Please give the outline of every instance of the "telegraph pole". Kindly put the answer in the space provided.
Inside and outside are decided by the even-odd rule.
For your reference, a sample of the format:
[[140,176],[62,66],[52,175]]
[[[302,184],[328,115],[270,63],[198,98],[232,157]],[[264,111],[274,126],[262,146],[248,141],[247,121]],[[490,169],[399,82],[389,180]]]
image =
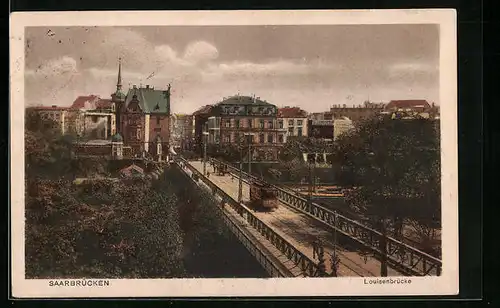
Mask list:
[[240,139],[240,153],[239,172],[239,179],[238,198],[238,202],[241,203],[242,201],[242,177],[243,159],[243,151],[241,141]]
[[204,150],[203,167],[203,175],[206,176],[206,170],[207,152],[207,146],[208,132],[205,132],[203,133],[204,137]]
[[251,176],[251,146],[249,138],[251,137],[248,137],[248,172]]

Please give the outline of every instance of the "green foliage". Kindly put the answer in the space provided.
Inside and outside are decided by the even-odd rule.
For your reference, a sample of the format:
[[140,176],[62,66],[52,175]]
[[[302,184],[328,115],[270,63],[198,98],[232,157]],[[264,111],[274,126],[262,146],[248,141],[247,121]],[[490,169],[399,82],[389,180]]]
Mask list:
[[177,209],[177,200],[168,186],[157,189],[148,180],[138,179],[123,181],[95,180],[79,185],[73,185],[72,180],[75,175],[93,176],[98,175],[106,175],[106,162],[98,159],[71,160],[71,137],[61,136],[57,128],[50,121],[46,123],[35,114],[28,112],[26,116],[25,147],[26,156],[25,207],[26,222],[25,233],[26,278],[158,278],[183,277],[184,273],[181,254],[183,242]]
[[388,118],[375,118],[365,123],[352,132],[342,137],[336,145],[334,158],[341,166],[338,179],[341,185],[348,188],[345,193],[347,203],[375,227],[385,230],[392,230],[394,236],[402,238],[405,223],[415,223],[426,228],[440,228],[441,207],[440,200],[440,143],[439,128],[436,121],[423,119],[405,120],[392,120]]

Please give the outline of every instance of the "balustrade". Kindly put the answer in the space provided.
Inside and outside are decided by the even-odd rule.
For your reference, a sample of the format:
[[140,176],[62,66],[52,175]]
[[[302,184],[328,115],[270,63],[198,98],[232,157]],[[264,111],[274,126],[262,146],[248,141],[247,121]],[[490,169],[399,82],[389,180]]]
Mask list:
[[[340,214],[337,214],[315,203],[309,204],[306,199],[300,196],[295,192],[289,188],[272,185],[276,190],[278,199],[285,204],[308,214],[331,227],[336,229],[342,234],[369,249],[380,257],[382,254],[379,247],[380,240],[383,235],[378,231],[346,217]],[[442,263],[440,259],[436,258],[391,237],[386,237],[387,244],[386,248],[388,261],[391,266],[408,275],[420,276],[431,275],[437,276],[441,274]],[[239,173],[239,169],[226,163],[213,159],[214,162],[226,164],[228,169]],[[247,179],[256,179],[258,178],[247,173],[243,172],[243,177]]]

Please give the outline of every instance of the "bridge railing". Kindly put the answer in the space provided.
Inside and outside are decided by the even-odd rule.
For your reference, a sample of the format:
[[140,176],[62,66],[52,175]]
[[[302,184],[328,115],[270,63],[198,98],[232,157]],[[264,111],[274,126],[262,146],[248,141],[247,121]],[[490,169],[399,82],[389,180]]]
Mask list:
[[[442,264],[441,260],[400,241],[388,236],[385,237],[385,249],[386,253],[384,254],[380,243],[384,236],[380,232],[349,218],[325,208],[315,203],[310,203],[298,193],[290,189],[273,185],[276,190],[278,199],[282,202],[309,215],[333,228],[372,251],[380,257],[386,255],[388,263],[396,269],[408,275],[417,276],[424,276],[428,275],[437,276],[441,275]],[[215,159],[211,159],[212,162],[222,163],[228,166],[229,169],[235,172],[239,172],[239,169],[227,163]],[[257,179],[259,178],[242,171],[244,177],[252,179]]]
[[190,170],[193,175],[207,185],[214,195],[220,196],[222,200],[222,204],[227,204],[244,219],[268,241],[299,268],[304,276],[314,277],[325,276],[328,275],[319,268],[315,261],[311,259],[296,248],[290,243],[254,215],[250,209],[236,201],[224,191],[208,179],[187,161],[180,156],[178,159],[182,164],[184,166]]

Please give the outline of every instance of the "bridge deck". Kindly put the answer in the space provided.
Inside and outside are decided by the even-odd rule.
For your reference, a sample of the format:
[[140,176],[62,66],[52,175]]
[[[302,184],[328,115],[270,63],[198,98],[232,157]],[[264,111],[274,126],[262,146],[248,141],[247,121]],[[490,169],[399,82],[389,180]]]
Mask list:
[[[334,251],[335,242],[332,229],[313,218],[305,214],[280,203],[279,208],[273,212],[253,212],[257,217],[288,241],[304,254],[313,259],[313,242],[320,238],[324,245],[327,272],[331,272],[331,264],[328,255]],[[380,263],[377,259],[369,257],[365,258],[355,251],[351,251],[342,247],[337,247],[337,251],[340,259],[340,263],[338,273],[339,276],[380,276]],[[215,174],[213,169],[207,163],[207,171],[210,172],[209,180],[218,186],[236,200],[238,196],[238,188],[239,182],[237,178],[232,175],[219,176]],[[243,202],[249,202],[249,186],[243,182]],[[203,173],[203,164],[199,161],[192,161],[189,163],[199,171]],[[402,274],[389,267],[388,272],[388,276],[403,276]]]
[[[226,216],[231,219],[234,223],[240,227],[242,227],[246,235],[261,244],[261,248],[263,248],[265,253],[272,256],[280,262],[285,269],[289,272],[292,277],[299,277],[303,275],[300,269],[282,253],[276,248],[262,235],[256,230],[250,226],[248,222],[239,215],[235,210],[228,206],[224,208]],[[199,186],[209,190],[210,188],[201,182],[197,182]],[[190,175],[192,173],[188,170],[183,170]]]

